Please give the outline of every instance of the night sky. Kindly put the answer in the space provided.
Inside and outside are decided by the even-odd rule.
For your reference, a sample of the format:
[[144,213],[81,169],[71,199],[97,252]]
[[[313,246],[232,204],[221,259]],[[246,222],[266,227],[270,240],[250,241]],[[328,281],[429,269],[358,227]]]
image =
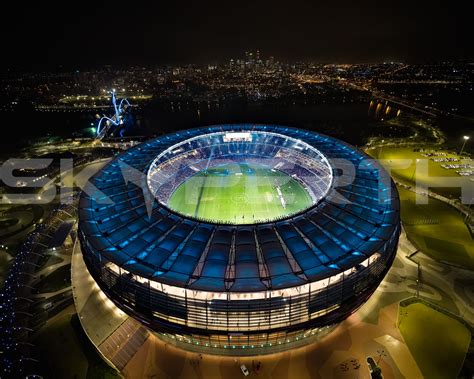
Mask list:
[[104,64],[124,65],[137,64],[158,64],[222,62],[232,57],[241,57],[246,49],[260,49],[263,58],[272,55],[281,60],[312,60],[324,62],[354,63],[392,60],[396,61],[421,62],[449,59],[469,59],[473,57],[469,19],[470,11],[455,1],[320,1],[256,1],[250,2],[222,1],[195,1],[191,4],[175,1],[149,1],[147,5],[140,5],[135,1],[129,1],[129,5],[118,5],[118,1],[108,3],[77,1],[64,1],[62,6],[55,6],[42,1],[30,6],[27,2],[17,1],[2,10],[2,68],[13,68],[26,70],[68,68],[74,69],[89,68]]

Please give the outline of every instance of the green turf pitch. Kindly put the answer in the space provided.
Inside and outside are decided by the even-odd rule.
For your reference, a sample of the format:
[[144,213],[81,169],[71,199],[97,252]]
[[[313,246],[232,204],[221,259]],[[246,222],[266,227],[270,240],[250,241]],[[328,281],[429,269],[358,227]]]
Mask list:
[[418,303],[399,308],[402,315],[400,321],[399,328],[409,349],[422,373],[425,378],[441,379],[446,378],[457,378],[470,344],[471,336],[469,330],[460,322],[430,308],[423,304]]
[[[183,214],[211,221],[241,224],[248,224],[283,217],[299,212],[312,205],[312,200],[305,188],[297,181],[284,173],[261,166],[250,165],[242,163],[221,166],[197,173],[179,186],[171,196],[168,205],[171,209]],[[276,188],[280,188],[283,199],[284,206]]]
[[474,269],[474,242],[468,228],[464,222],[464,216],[455,208],[431,197],[428,204],[416,204],[416,199],[414,193],[403,188],[399,188],[399,194],[401,201],[401,217],[406,232],[410,240],[415,246],[435,259],[448,262],[465,268]]

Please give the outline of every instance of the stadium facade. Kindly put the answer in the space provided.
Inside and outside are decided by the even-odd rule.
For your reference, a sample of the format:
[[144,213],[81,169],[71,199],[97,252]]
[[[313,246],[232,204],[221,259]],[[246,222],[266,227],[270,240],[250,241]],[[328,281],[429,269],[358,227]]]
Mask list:
[[[143,143],[122,153],[93,177],[79,200],[79,236],[84,259],[90,273],[104,293],[122,310],[162,337],[182,346],[214,352],[242,354],[257,349],[270,352],[300,344],[308,337],[323,333],[355,312],[373,293],[390,267],[395,256],[400,232],[399,200],[396,187],[379,164],[369,159],[364,153],[337,139],[303,130],[271,125],[221,125],[178,132]],[[224,163],[246,161],[283,172],[300,183],[311,195],[311,206],[277,219],[247,220],[231,223],[194,217],[169,208],[166,203],[177,187],[196,173]]]

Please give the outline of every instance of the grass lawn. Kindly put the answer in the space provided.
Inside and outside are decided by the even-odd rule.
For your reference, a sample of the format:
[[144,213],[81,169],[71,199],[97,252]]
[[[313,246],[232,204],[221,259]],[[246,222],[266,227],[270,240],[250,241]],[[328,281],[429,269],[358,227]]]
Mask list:
[[104,362],[83,332],[76,314],[74,314],[74,307],[71,306],[52,318],[39,332],[34,342],[38,348],[44,372],[46,377],[62,378],[93,379],[115,379],[120,378],[118,374]]
[[[411,159],[412,163],[408,167],[401,169],[396,169],[392,170],[392,177],[408,182],[413,182],[415,170],[415,165],[416,159],[428,159],[428,175],[417,175],[416,178],[419,184],[430,186],[434,184],[439,185],[452,183],[452,178],[460,179],[465,183],[472,185],[470,181],[470,177],[464,177],[460,176],[455,172],[460,169],[445,169],[440,165],[452,163],[460,165],[461,161],[453,162],[435,162],[431,159],[422,156],[423,152],[414,152],[414,147],[384,147],[382,148],[370,149],[366,152],[373,157],[381,160],[383,165],[388,166],[401,159]],[[458,198],[462,195],[460,188],[438,187],[433,187],[432,190],[446,197]],[[459,158],[457,154],[452,154],[444,150],[435,150],[438,152],[443,152],[447,154],[444,158]]]
[[407,189],[399,188],[401,204],[401,218],[408,236],[413,243],[420,249],[435,259],[445,261],[474,270],[474,241],[468,229],[463,220],[463,216],[454,208],[438,200],[430,198],[428,204],[415,204],[415,194]]
[[35,271],[39,271],[50,266],[54,265],[63,261],[64,260],[60,257],[55,255],[51,255],[45,254],[44,258],[43,258],[39,261],[39,265],[41,265],[35,269]]
[[471,335],[468,329],[458,321],[453,319],[442,313],[438,312],[423,304],[419,303],[415,303],[401,309],[402,314],[399,328],[404,338],[406,343],[425,378],[436,379],[447,379],[456,378],[461,368],[469,346]]
[[71,274],[70,270],[72,265],[68,264],[58,268],[47,276],[40,280],[40,282],[35,286],[39,293],[43,293],[54,292],[58,291],[71,285]]
[[[167,206],[180,213],[208,220],[245,224],[272,219],[296,213],[303,210],[312,204],[311,197],[301,184],[289,176],[279,171],[257,166],[242,164],[233,164],[210,169],[206,172],[199,172],[179,186],[171,196]],[[281,192],[281,197],[278,191],[278,187]]]
[[0,250],[0,289],[2,288],[3,284],[4,281],[8,272],[10,265],[12,262],[12,257],[5,250],[1,249]]
[[44,364],[46,372],[54,375],[59,378],[87,378],[88,362],[86,357],[82,350],[78,339],[71,325],[71,314],[64,314],[62,311],[58,316],[50,320],[40,331],[34,343],[36,344],[41,355],[41,362]]

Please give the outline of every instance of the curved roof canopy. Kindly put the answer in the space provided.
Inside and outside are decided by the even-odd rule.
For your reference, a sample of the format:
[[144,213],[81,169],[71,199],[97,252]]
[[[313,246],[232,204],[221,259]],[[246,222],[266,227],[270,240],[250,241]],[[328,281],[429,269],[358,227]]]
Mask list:
[[[188,130],[160,137],[141,144],[122,153],[94,176],[81,196],[79,208],[79,226],[87,245],[84,254],[96,254],[105,262],[109,261],[133,274],[170,285],[205,291],[252,292],[292,287],[319,280],[357,266],[375,253],[385,254],[384,247],[399,225],[399,201],[395,186],[379,165],[362,152],[337,139],[308,131],[271,125],[233,124]],[[222,225],[191,219],[175,213],[153,198],[147,186],[147,174],[153,161],[168,148],[182,141],[204,134],[225,131],[243,132],[249,130],[268,131],[304,141],[322,153],[332,166],[334,179],[329,192],[319,202],[303,212],[279,221],[249,225]]]

